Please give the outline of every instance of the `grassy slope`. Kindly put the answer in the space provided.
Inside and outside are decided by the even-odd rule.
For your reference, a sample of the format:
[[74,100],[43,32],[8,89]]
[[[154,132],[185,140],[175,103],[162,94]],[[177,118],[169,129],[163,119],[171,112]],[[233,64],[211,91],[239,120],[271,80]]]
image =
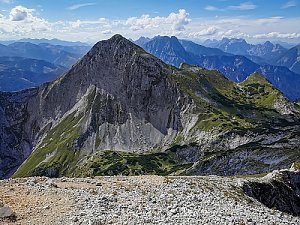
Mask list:
[[177,174],[191,166],[189,163],[185,164],[180,164],[180,161],[176,155],[169,151],[162,153],[153,153],[137,154],[124,152],[106,151],[101,151],[86,157],[83,163],[74,170],[71,176],[80,177],[92,176],[113,175],[119,174],[124,175],[148,175],[152,174],[161,175]]
[[[14,177],[19,177],[39,175],[46,175],[46,173],[50,173],[56,176],[66,175],[69,170],[75,166],[80,152],[73,149],[73,141],[80,137],[80,129],[78,125],[82,119],[82,115],[76,115],[75,116],[76,112],[69,115],[58,125],[51,130],[47,135],[42,142],[22,165],[14,175]],[[46,170],[50,169],[50,171]]]
[[186,66],[185,69],[171,78],[173,80],[178,84],[183,91],[193,98],[193,100],[197,107],[195,113],[199,114],[199,120],[195,128],[209,131],[210,130],[217,130],[221,132],[237,129],[245,129],[257,127],[262,123],[268,121],[268,118],[275,117],[279,118],[283,117],[279,113],[275,111],[273,106],[276,100],[281,94],[278,90],[274,89],[271,84],[258,74],[254,74],[248,78],[245,82],[238,84],[230,81],[217,71],[211,71],[203,69],[193,72],[187,71]]

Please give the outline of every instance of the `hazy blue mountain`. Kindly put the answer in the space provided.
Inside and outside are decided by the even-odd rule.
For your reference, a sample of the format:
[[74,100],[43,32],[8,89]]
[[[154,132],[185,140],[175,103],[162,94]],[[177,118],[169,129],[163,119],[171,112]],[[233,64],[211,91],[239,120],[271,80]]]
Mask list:
[[211,56],[218,56],[231,55],[233,54],[226,53],[221,50],[217,48],[212,48],[203,46],[195,43],[191,41],[185,40],[179,40],[179,41],[186,51],[195,54],[193,55]]
[[5,41],[0,41],[1,44],[8,45],[17,42],[28,42],[34,44],[40,44],[45,43],[53,45],[71,46],[91,46],[90,44],[82,42],[77,42],[65,41],[57,39],[33,39],[28,38],[28,39],[13,40]]
[[287,50],[287,49],[278,44],[274,44],[269,41],[268,41],[263,44],[252,45],[252,46],[248,51],[250,56],[255,56],[260,57],[266,60],[266,62],[270,62],[271,63],[275,60],[281,55],[285,53]]
[[56,48],[54,49],[59,49],[59,50],[78,55],[81,57],[85,55],[90,49],[92,47],[88,46],[69,46],[57,45],[53,45],[45,43],[42,43],[38,45],[44,47],[51,49]]
[[0,91],[16,91],[27,88],[37,86],[45,82],[50,81],[56,78],[73,65],[91,48],[88,46],[66,46],[46,44],[47,43],[39,44],[34,44],[27,42],[16,42],[6,46],[0,44],[0,87]]
[[299,45],[290,49],[285,53],[276,61],[276,65],[284,66],[288,68],[292,71],[298,74],[300,74],[300,45]]
[[[149,41],[143,46],[145,50],[167,63],[178,67],[182,63],[187,63],[200,66],[207,69],[215,69],[220,71],[229,79],[236,82],[243,82],[248,76],[254,72],[259,71],[277,88],[281,90],[287,97],[294,100],[300,97],[300,76],[287,68],[278,66],[270,66],[265,63],[261,65],[252,61],[245,56],[233,55],[217,55],[213,55],[216,51],[210,48],[206,48],[200,45],[194,43],[192,48],[184,48],[176,37],[164,37],[158,36]],[[199,54],[194,50],[198,48],[200,50]],[[207,50],[212,55],[208,56]],[[241,41],[242,45],[245,45],[245,42]],[[207,52],[203,56],[201,52]]]
[[142,47],[147,51],[152,54],[169,64],[179,67],[182,62],[188,62],[192,64],[196,64],[196,61],[194,60],[194,56],[187,52],[176,37],[172,36],[173,37],[161,36],[157,36],[152,39],[144,44],[145,45],[139,45]]
[[16,56],[17,54],[15,51],[5,45],[0,44],[0,56]]
[[280,41],[276,41],[273,43],[278,44],[282,46],[287,49],[289,49],[294,47],[298,44],[292,43],[291,43]]
[[266,43],[261,44],[257,44],[255,45],[247,43],[244,39],[237,39],[233,38],[231,39],[227,38],[223,38],[223,39],[219,41],[215,40],[208,40],[204,42],[204,46],[218,48],[225,52],[237,55],[241,55],[245,56],[259,64],[268,63],[274,63],[274,60],[278,59],[279,57],[287,51],[288,50],[279,44],[274,44],[269,41],[264,42]]
[[247,58],[243,56],[197,56],[195,60],[196,60],[196,65],[200,66],[207,69],[216,69],[223,73],[228,78],[233,81],[237,82],[241,82],[245,80],[249,75],[256,71],[259,67],[259,65],[253,62]]
[[209,39],[205,40],[202,44],[207,47],[213,47],[213,48],[217,46],[219,42],[218,40],[214,39]]
[[[38,45],[27,42],[17,42],[6,46],[8,47],[13,51],[15,56],[20,56],[18,57],[37,59],[47,61],[54,64],[60,65],[66,67],[70,67],[78,61],[84,54],[85,53],[73,53],[65,51],[64,48],[51,45],[43,45],[45,44]],[[7,56],[1,52],[0,52],[0,56]]]
[[269,65],[264,65],[259,67],[258,72],[262,74],[277,88],[286,95],[289,99],[294,100],[300,98],[300,75],[293,72],[287,68],[285,67]]
[[223,38],[215,47],[220,49],[225,52],[238,55],[244,55],[248,54],[249,47],[250,47],[248,43],[243,39],[233,39]]
[[145,44],[151,40],[151,38],[145,37],[141,36],[143,37],[141,37],[135,41],[131,41],[140,46],[144,46]]
[[31,59],[16,57],[0,57],[0,91],[17,91],[28,88],[38,86],[46,82],[51,81],[55,79],[59,76],[63,74],[67,69],[67,68],[60,66],[55,65],[45,61],[35,59]]

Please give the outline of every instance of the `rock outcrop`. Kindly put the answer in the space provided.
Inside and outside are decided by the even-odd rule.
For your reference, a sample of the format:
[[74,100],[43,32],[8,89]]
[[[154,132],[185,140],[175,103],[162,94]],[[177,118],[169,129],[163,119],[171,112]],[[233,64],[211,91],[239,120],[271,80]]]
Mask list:
[[16,216],[12,209],[8,206],[0,202],[0,222],[5,219],[6,220],[15,220]]
[[244,192],[249,196],[254,198],[261,202],[268,207],[276,209],[296,216],[300,216],[300,171],[292,169],[290,170],[286,170],[274,171],[257,181],[251,181],[244,184],[243,187]]

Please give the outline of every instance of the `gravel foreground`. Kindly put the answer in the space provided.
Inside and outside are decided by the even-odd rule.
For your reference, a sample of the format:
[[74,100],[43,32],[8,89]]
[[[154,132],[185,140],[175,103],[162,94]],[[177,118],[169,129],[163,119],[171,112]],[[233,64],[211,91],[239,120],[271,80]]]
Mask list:
[[85,224],[97,225],[108,224],[139,224],[227,224],[300,224],[300,218],[289,215],[266,207],[256,200],[244,195],[241,186],[245,179],[212,176],[202,177],[170,177],[148,176],[140,176],[136,177],[102,177],[81,179],[77,178],[64,178],[52,179],[44,177],[17,179],[12,179],[0,181],[0,201],[11,208],[17,217],[4,220],[0,220],[0,224],[26,224],[30,225],[49,224]]

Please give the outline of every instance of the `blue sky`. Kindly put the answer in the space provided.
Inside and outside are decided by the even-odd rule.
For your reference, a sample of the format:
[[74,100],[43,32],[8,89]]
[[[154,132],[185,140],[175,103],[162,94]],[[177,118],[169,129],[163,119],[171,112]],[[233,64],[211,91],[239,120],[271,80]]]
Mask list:
[[268,0],[262,1],[254,0],[250,1],[232,0],[212,0],[208,1],[198,0],[102,0],[95,1],[91,0],[76,0],[72,1],[62,0],[0,0],[0,40],[16,39],[25,37],[36,38],[58,38],[66,40],[78,40],[92,42],[107,38],[116,33],[120,33],[125,36],[134,39],[140,36],[173,35],[183,38],[201,41],[201,40],[226,37],[244,38],[251,42],[261,42],[267,40],[276,40],[296,43],[300,43],[300,0]]

